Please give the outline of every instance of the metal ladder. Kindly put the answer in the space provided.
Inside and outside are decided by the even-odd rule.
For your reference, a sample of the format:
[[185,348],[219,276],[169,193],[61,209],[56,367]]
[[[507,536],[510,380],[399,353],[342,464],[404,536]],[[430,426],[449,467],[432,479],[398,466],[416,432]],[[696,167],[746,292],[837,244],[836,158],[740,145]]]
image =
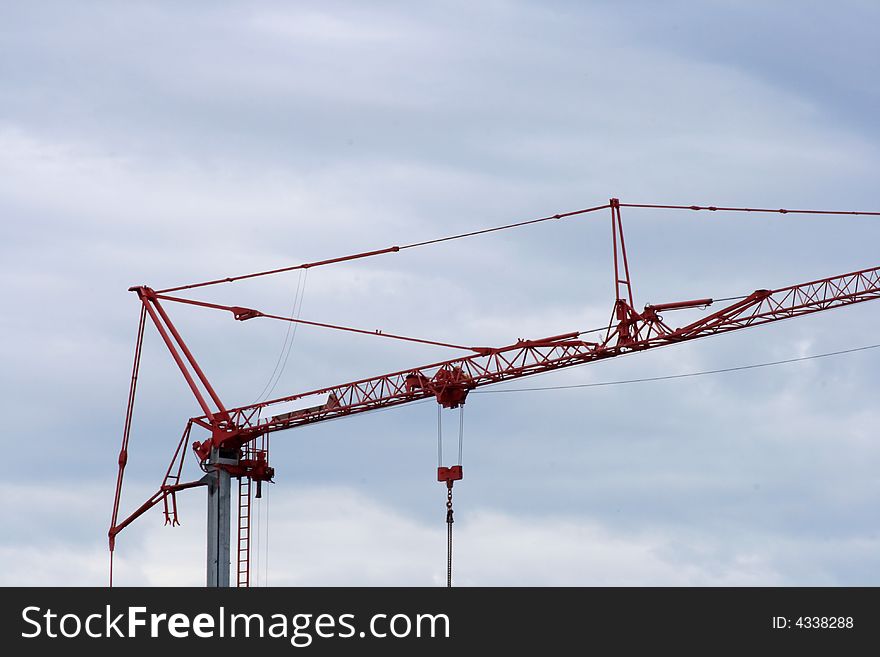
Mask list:
[[238,514],[237,587],[250,587],[250,534],[251,512],[251,479],[247,476],[239,476]]

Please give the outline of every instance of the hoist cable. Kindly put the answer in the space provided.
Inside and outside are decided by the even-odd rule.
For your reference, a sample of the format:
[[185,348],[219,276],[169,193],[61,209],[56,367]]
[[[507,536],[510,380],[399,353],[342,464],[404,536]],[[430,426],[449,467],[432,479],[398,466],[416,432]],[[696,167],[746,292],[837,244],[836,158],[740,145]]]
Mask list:
[[464,406],[463,404],[459,406],[460,413],[459,414],[459,430],[458,453],[458,459],[457,464],[462,466],[463,439],[463,420]]
[[[457,453],[458,459],[455,465],[462,465],[463,447],[464,404],[459,406],[458,448]],[[442,407],[439,403],[437,406],[438,446],[438,468],[443,466],[442,424]]]
[[[453,487],[454,479],[445,479],[447,489],[446,510],[447,536],[447,587],[452,587],[453,540],[453,507],[452,503],[453,495]],[[437,417],[438,423],[438,479],[442,480],[440,474],[441,470],[446,470],[443,466],[442,437],[442,408],[440,404],[437,405],[438,413]],[[459,405],[459,422],[458,461],[457,466],[461,466],[463,438],[463,405]]]
[[452,588],[452,573],[453,551],[453,522],[452,495],[452,486],[449,485],[447,495],[447,555],[447,588]]
[[443,462],[442,437],[442,421],[441,412],[442,408],[438,403],[437,408],[437,420],[438,452],[438,468],[443,466]]

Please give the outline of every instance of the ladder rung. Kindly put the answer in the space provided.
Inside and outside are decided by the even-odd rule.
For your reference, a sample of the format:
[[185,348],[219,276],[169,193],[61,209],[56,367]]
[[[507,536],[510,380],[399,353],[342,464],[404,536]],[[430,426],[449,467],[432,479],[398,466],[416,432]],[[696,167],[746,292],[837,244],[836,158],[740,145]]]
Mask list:
[[[239,477],[238,551],[237,570],[237,586],[242,587],[249,587],[250,553],[251,489],[251,481],[249,477]],[[245,449],[245,459],[250,457],[252,451]]]

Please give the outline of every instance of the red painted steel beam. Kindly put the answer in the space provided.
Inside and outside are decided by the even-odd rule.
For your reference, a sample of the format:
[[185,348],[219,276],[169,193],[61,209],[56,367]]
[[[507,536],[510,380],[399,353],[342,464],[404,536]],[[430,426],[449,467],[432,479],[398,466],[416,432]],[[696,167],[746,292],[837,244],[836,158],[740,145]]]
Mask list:
[[156,294],[154,298],[195,306],[231,312],[236,320],[243,321],[255,318],[264,318],[311,326],[384,338],[450,348],[459,350],[480,352],[486,349],[479,347],[471,347],[384,332],[380,330],[368,330],[271,314],[250,308],[225,305],[161,294]]
[[165,324],[186,357],[196,375],[215,404],[219,412],[220,418],[225,418],[227,414],[225,407],[183,339],[157,299],[155,294],[150,291],[152,294],[150,300],[152,304],[161,316]]
[[127,407],[122,440],[120,450],[117,461],[118,469],[113,508],[111,519],[110,548],[111,553],[114,549],[115,535],[112,530],[117,526],[125,468],[128,460],[128,447],[130,439],[132,422],[143,343],[145,325],[147,312],[144,304],[142,303],[138,326]]
[[[230,409],[231,432],[214,437],[214,444],[240,445],[259,435],[433,397],[443,405],[456,406],[463,402],[468,391],[478,387],[605,359],[632,352],[690,340],[872,300],[880,299],[880,268],[873,268],[774,290],[759,290],[701,319],[678,329],[670,329],[657,320],[639,318],[630,329],[635,339],[625,343],[617,342],[617,327],[612,324],[604,340],[599,343],[581,341],[572,333],[536,341],[525,341],[471,356],[445,361],[280,398],[257,404]],[[327,401],[309,408],[274,416],[268,415],[274,405],[325,396]],[[203,416],[192,421],[203,427],[211,426],[209,419]]]
[[150,318],[156,327],[159,334],[190,388],[199,405],[211,422],[214,422],[215,416],[183,360],[161,319],[154,308],[150,299],[142,295],[141,300]]
[[179,491],[202,486],[207,485],[206,481],[200,480],[180,484],[166,485],[161,486],[158,491],[127,517],[123,520],[111,527],[108,534],[112,545],[116,536],[126,527],[143,514],[168,496]]
[[650,311],[659,312],[696,308],[709,306],[713,303],[713,299],[709,298],[705,298],[701,299],[698,299],[686,301],[657,304],[649,304],[645,306],[645,309]]

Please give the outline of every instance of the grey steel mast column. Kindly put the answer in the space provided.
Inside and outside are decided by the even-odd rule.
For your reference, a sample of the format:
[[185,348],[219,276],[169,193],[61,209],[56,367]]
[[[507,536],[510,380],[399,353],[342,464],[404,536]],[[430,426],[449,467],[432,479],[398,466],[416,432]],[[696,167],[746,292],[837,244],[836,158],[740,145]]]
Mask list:
[[205,478],[208,490],[207,501],[207,568],[206,587],[230,587],[231,505],[231,475],[222,465],[237,465],[237,458],[225,458],[226,454],[221,454],[214,448],[209,459],[208,470]]

